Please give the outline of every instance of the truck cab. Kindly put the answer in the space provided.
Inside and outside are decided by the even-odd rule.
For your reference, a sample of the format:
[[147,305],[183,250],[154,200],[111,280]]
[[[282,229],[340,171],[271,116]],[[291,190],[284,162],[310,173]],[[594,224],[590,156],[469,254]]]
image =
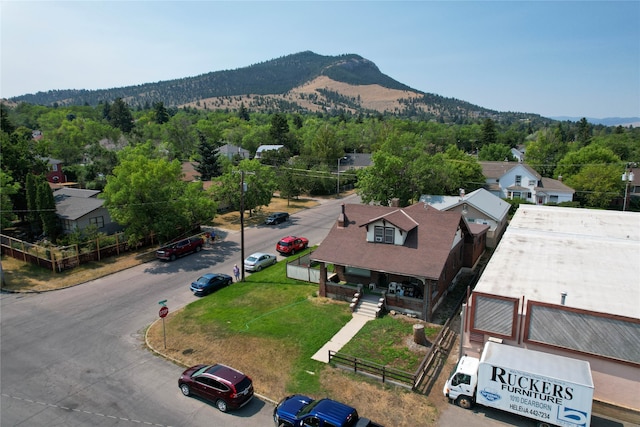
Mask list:
[[478,375],[479,359],[465,355],[461,358],[452,374],[445,384],[443,391],[446,397],[455,402],[460,406],[467,409],[471,407],[473,403],[478,380]]

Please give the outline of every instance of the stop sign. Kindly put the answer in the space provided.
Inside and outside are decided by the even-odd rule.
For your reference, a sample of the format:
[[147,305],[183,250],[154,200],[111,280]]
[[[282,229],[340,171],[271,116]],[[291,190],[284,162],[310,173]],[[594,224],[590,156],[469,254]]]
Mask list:
[[160,308],[159,313],[159,317],[162,318],[166,317],[168,315],[169,311],[168,307],[164,306]]

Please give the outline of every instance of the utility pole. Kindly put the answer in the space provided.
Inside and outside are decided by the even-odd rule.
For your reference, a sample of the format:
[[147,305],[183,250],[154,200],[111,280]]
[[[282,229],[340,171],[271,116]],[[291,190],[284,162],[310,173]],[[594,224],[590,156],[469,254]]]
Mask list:
[[625,181],[625,189],[623,205],[623,212],[626,211],[627,200],[628,196],[628,192],[629,182],[634,180],[634,174],[631,168],[629,166],[628,171],[625,171],[622,176],[622,180]]
[[341,197],[340,196],[340,157],[339,157],[337,161],[337,167],[338,165],[337,172],[337,198]]
[[244,263],[245,255],[244,232],[244,195],[245,191],[244,176],[244,171],[241,171],[241,178],[240,191],[241,195],[240,200],[240,213],[241,235],[241,281],[244,282],[245,280],[245,272]]

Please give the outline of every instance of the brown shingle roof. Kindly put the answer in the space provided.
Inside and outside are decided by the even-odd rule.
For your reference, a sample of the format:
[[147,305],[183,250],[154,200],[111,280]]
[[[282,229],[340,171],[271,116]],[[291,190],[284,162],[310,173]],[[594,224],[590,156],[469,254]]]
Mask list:
[[[459,212],[440,211],[421,202],[405,208],[351,204],[344,205],[345,219],[345,226],[338,228],[336,223],[320,246],[311,256],[313,260],[377,271],[435,279],[440,277],[452,247],[455,235],[459,226],[466,228]],[[377,218],[383,218],[400,228],[409,230],[404,246],[366,241],[367,225]]]

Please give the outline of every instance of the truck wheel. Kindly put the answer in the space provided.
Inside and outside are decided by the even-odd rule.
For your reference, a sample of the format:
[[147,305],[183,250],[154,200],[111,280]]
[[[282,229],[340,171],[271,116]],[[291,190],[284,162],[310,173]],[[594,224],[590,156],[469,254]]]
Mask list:
[[456,401],[457,405],[465,409],[470,409],[472,405],[472,402],[470,398],[466,396],[460,396]]
[[539,422],[538,425],[538,427],[551,427],[551,424],[544,422]]

